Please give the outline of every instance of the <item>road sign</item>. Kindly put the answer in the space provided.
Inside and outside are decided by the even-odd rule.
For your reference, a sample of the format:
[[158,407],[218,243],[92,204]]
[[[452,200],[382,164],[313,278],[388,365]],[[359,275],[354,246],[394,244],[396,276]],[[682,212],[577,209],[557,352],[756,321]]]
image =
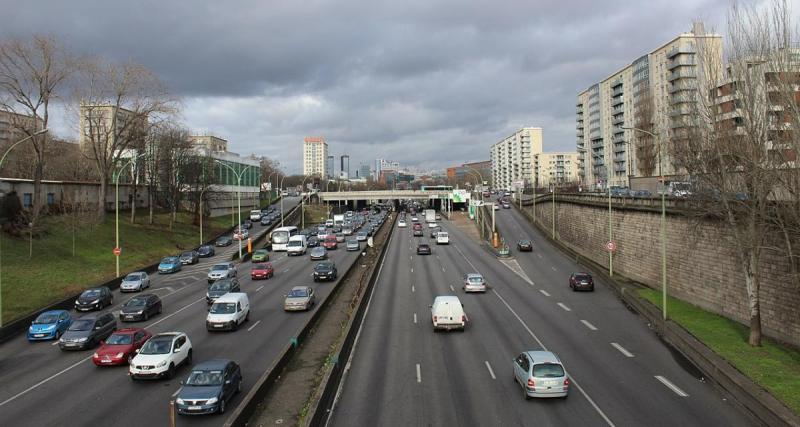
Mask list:
[[608,251],[612,252],[616,251],[616,243],[613,241],[608,241],[605,246]]
[[113,254],[118,257],[121,255],[121,249],[119,247],[115,247],[113,250]]

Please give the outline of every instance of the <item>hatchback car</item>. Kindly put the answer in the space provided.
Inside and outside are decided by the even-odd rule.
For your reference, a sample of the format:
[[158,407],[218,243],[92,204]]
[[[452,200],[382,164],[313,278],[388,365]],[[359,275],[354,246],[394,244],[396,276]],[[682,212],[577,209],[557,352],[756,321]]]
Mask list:
[[181,332],[167,332],[154,335],[148,340],[129,363],[129,375],[132,380],[164,377],[169,378],[173,377],[177,368],[183,364],[191,364],[192,356],[192,345],[187,335]]
[[185,415],[224,413],[228,403],[234,395],[242,391],[242,373],[238,363],[225,359],[215,359],[200,363],[193,367],[189,376],[186,380],[181,382],[182,386],[175,401],[178,414]]
[[528,351],[520,354],[513,360],[514,381],[521,385],[526,400],[532,397],[567,397],[570,383],[567,373],[560,360],[554,353],[547,351]]
[[238,280],[235,278],[227,278],[218,280],[209,286],[206,295],[206,300],[208,304],[212,304],[216,299],[229,292],[240,292],[240,286]]
[[260,224],[263,226],[267,226],[271,224],[273,222],[273,218],[269,215],[263,215],[260,220]]
[[199,262],[199,254],[196,250],[187,251],[183,252],[180,256],[180,260],[183,265],[190,265]]
[[328,250],[333,250],[337,249],[338,245],[337,239],[336,235],[327,235],[323,241],[321,246]]
[[328,258],[328,256],[326,248],[321,246],[320,246],[313,248],[310,252],[310,259],[313,260],[323,260]]
[[304,311],[310,309],[315,304],[315,297],[313,289],[308,286],[294,286],[288,294],[285,295],[284,308],[285,311]]
[[179,258],[180,257],[173,256],[169,257],[166,257],[162,259],[158,267],[158,272],[161,274],[165,274],[174,273],[181,270],[182,264]]
[[427,244],[422,243],[418,245],[417,250],[417,254],[420,255],[428,255],[432,254],[431,247]]
[[569,281],[570,288],[574,291],[583,290],[594,291],[594,285],[592,276],[589,273],[581,272],[571,274]]
[[216,240],[215,245],[219,247],[221,247],[228,246],[232,244],[232,237],[230,236],[221,236]]
[[136,352],[152,335],[149,331],[139,328],[123,328],[115,331],[101,344],[100,348],[95,351],[92,358],[93,363],[97,366],[109,366],[127,364],[135,356]]
[[119,317],[120,321],[136,321],[141,320],[146,321],[151,317],[161,313],[162,311],[162,301],[156,294],[143,294],[134,297],[127,301],[120,309]]
[[107,306],[113,305],[113,296],[110,289],[105,286],[100,286],[102,287],[91,288],[84,291],[81,294],[75,301],[74,306],[77,311],[82,311],[99,310]]
[[72,322],[72,318],[69,312],[65,310],[50,310],[42,313],[34,319],[27,333],[27,339],[31,341],[55,339],[59,339],[64,332],[68,329]]
[[197,251],[200,258],[204,258],[211,257],[215,255],[215,251],[213,246],[209,245],[203,245],[199,247]]
[[525,239],[523,240],[519,240],[517,244],[517,249],[522,252],[528,251],[526,252],[528,252],[532,251],[533,247],[532,246],[532,242],[529,240]]
[[251,256],[251,261],[255,263],[269,261],[269,251],[266,249],[258,249],[253,252],[252,258]]
[[356,240],[359,242],[367,241],[367,240],[369,236],[367,231],[359,231],[356,235]]
[[438,236],[439,230],[440,229],[432,229],[429,234],[430,238],[434,238],[434,239]]
[[120,284],[120,292],[128,292],[141,291],[146,288],[150,287],[150,279],[146,272],[141,271],[135,272],[127,274]]
[[217,280],[232,277],[236,277],[237,273],[235,264],[232,262],[225,262],[223,263],[219,263],[212,266],[207,275],[207,280],[209,284]]
[[233,238],[235,240],[244,240],[248,238],[249,238],[249,232],[247,228],[240,228],[242,229],[237,229],[234,231]]
[[244,219],[240,225],[242,229],[248,230],[252,228],[252,223],[248,221],[245,220]]
[[274,273],[274,269],[271,263],[260,263],[254,264],[251,268],[251,280],[268,279],[273,277]]
[[344,243],[345,241],[345,236],[340,232],[335,234],[335,238],[337,243]]
[[313,275],[313,279],[315,282],[323,280],[334,280],[338,277],[338,272],[334,262],[321,262],[315,265]]
[[346,250],[349,251],[356,251],[360,250],[360,245],[357,239],[348,239],[346,243]]
[[465,292],[486,292],[486,285],[485,280],[481,274],[473,273],[469,273],[464,276],[462,288]]
[[398,222],[398,226],[399,228],[403,228],[406,227],[406,221],[404,220],[399,220]]
[[109,312],[88,314],[74,320],[70,326],[61,337],[58,342],[61,350],[80,350],[92,348],[102,340],[106,339],[116,328],[117,324],[113,314]]

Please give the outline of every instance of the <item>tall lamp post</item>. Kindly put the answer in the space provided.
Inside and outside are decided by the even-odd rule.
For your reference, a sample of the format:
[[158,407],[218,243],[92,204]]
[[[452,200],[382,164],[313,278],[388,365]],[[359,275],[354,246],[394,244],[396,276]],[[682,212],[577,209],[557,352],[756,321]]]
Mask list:
[[[16,147],[22,143],[34,137],[45,133],[50,130],[46,128],[36,132],[33,134],[21,139],[9,147],[4,154],[0,160],[0,171],[9,153]],[[0,274],[0,328],[3,324],[2,313],[2,278]],[[2,231],[0,228],[0,241],[1,243]]]
[[227,167],[234,175],[237,179],[237,198],[238,220],[238,225],[240,238],[238,240],[238,250],[239,258],[241,261],[242,255],[242,232],[241,209],[241,180],[245,172],[249,169],[255,167],[252,165],[248,165],[240,171],[238,172],[231,166],[215,158],[214,161],[223,166]]
[[665,182],[663,172],[663,165],[662,146],[661,141],[657,132],[652,132],[634,127],[627,127],[623,126],[622,129],[638,131],[649,135],[658,141],[658,159],[660,180],[662,184],[661,193],[661,215],[660,230],[662,261],[662,316],[665,321],[667,318],[667,278],[666,267],[667,263],[666,254],[666,233],[665,210],[665,200],[666,190],[664,187]]
[[[136,156],[132,157],[118,169],[113,172],[112,176],[115,186],[115,251],[116,277],[119,277],[120,273],[119,260],[121,255],[119,237],[119,179],[122,172],[131,164],[138,159],[145,156],[147,153],[143,153]],[[135,205],[135,200],[133,202]]]
[[311,175],[306,175],[303,180],[301,184],[301,229],[304,229],[304,202],[305,198],[303,195],[303,193],[305,189],[305,185],[306,179],[307,179],[313,176]]
[[[271,205],[271,200],[272,202],[271,196],[273,189],[271,188],[268,194],[268,206]],[[271,184],[271,179],[272,175],[277,173],[277,171],[274,171],[268,175],[268,179],[267,182]]]
[[[283,201],[284,197],[282,195],[280,200],[281,218],[281,227],[284,227],[284,216]],[[286,175],[283,175],[281,178],[279,187],[279,191],[283,192],[282,191],[284,179],[285,179]],[[277,177],[276,175],[276,179],[277,181]]]

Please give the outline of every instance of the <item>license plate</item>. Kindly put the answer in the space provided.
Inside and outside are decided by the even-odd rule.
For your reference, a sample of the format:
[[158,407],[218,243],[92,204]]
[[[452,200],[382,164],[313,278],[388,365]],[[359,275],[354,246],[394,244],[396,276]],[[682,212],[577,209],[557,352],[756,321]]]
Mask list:
[[545,385],[550,386],[554,386],[558,384],[558,381],[556,380],[545,381]]
[[110,363],[113,362],[109,359],[103,359],[102,358],[101,363]]
[[46,335],[42,334],[34,334],[34,337],[43,337]]
[[135,317],[132,315],[126,315],[125,318],[128,319],[132,319]]
[[220,328],[224,325],[220,324],[219,324],[212,325],[216,328]]
[[76,343],[65,343],[65,346],[68,347],[73,347],[77,345]]
[[200,410],[202,409],[201,406],[190,406],[189,405],[188,410]]

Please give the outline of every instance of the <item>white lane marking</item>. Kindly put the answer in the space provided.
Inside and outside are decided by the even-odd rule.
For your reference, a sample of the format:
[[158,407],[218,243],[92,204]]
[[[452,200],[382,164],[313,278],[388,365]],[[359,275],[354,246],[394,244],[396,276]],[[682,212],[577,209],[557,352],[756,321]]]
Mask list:
[[599,329],[589,322],[585,320],[580,320],[580,322],[584,324],[587,328],[593,331],[595,331]]
[[540,258],[541,260],[542,256],[541,254],[537,254],[538,258]]
[[546,296],[548,297],[551,295],[548,292],[542,289],[540,289],[540,293],[541,293]]
[[420,364],[416,364],[416,368],[417,382],[420,383],[421,383],[421,371]]
[[289,271],[290,271],[291,268],[287,268],[285,269],[281,272],[285,273]]
[[251,331],[262,321],[260,320],[257,321],[251,326],[247,329],[247,331]]
[[488,361],[485,361],[485,364],[492,378],[496,380],[496,377]]
[[442,271],[445,272],[446,272],[445,268],[443,267],[442,266]]
[[413,273],[414,269],[413,271],[413,266],[410,270],[411,273]]
[[53,346],[57,345],[59,341],[57,340],[55,341],[50,345]]
[[612,341],[611,345],[627,357],[631,358],[635,356],[619,344]]
[[451,291],[455,292],[454,288],[451,284],[450,287]]
[[409,257],[410,261],[413,261],[413,256],[410,255]]
[[533,281],[529,278],[522,268],[516,260],[500,260],[501,263],[529,284],[533,286],[534,285]]
[[181,387],[172,394],[172,397],[174,397],[178,395],[182,389],[182,387]]
[[571,311],[571,309],[564,304],[560,302],[559,302],[556,304],[564,310],[567,311]]
[[415,288],[413,284],[411,287],[412,294],[413,293],[415,292]]
[[257,292],[264,288],[265,285],[262,285],[255,290]]
[[79,365],[93,357],[90,355],[69,366],[68,367],[49,377],[44,379],[30,387],[0,403],[0,407],[35,389],[43,384],[50,381],[55,378]]
[[551,268],[553,271],[557,271],[557,269],[556,268],[551,266]]
[[415,312],[413,315],[413,321],[416,325],[417,321],[417,315]]
[[150,324],[150,325],[146,326],[146,328],[150,328],[176,315],[191,306],[201,301],[205,301],[205,297],[202,297],[185,306],[173,313],[164,317],[157,321]]
[[664,377],[659,375],[658,375],[654,377],[657,379],[663,384],[669,388],[678,395],[682,397],[688,397],[689,395],[672,383]]

